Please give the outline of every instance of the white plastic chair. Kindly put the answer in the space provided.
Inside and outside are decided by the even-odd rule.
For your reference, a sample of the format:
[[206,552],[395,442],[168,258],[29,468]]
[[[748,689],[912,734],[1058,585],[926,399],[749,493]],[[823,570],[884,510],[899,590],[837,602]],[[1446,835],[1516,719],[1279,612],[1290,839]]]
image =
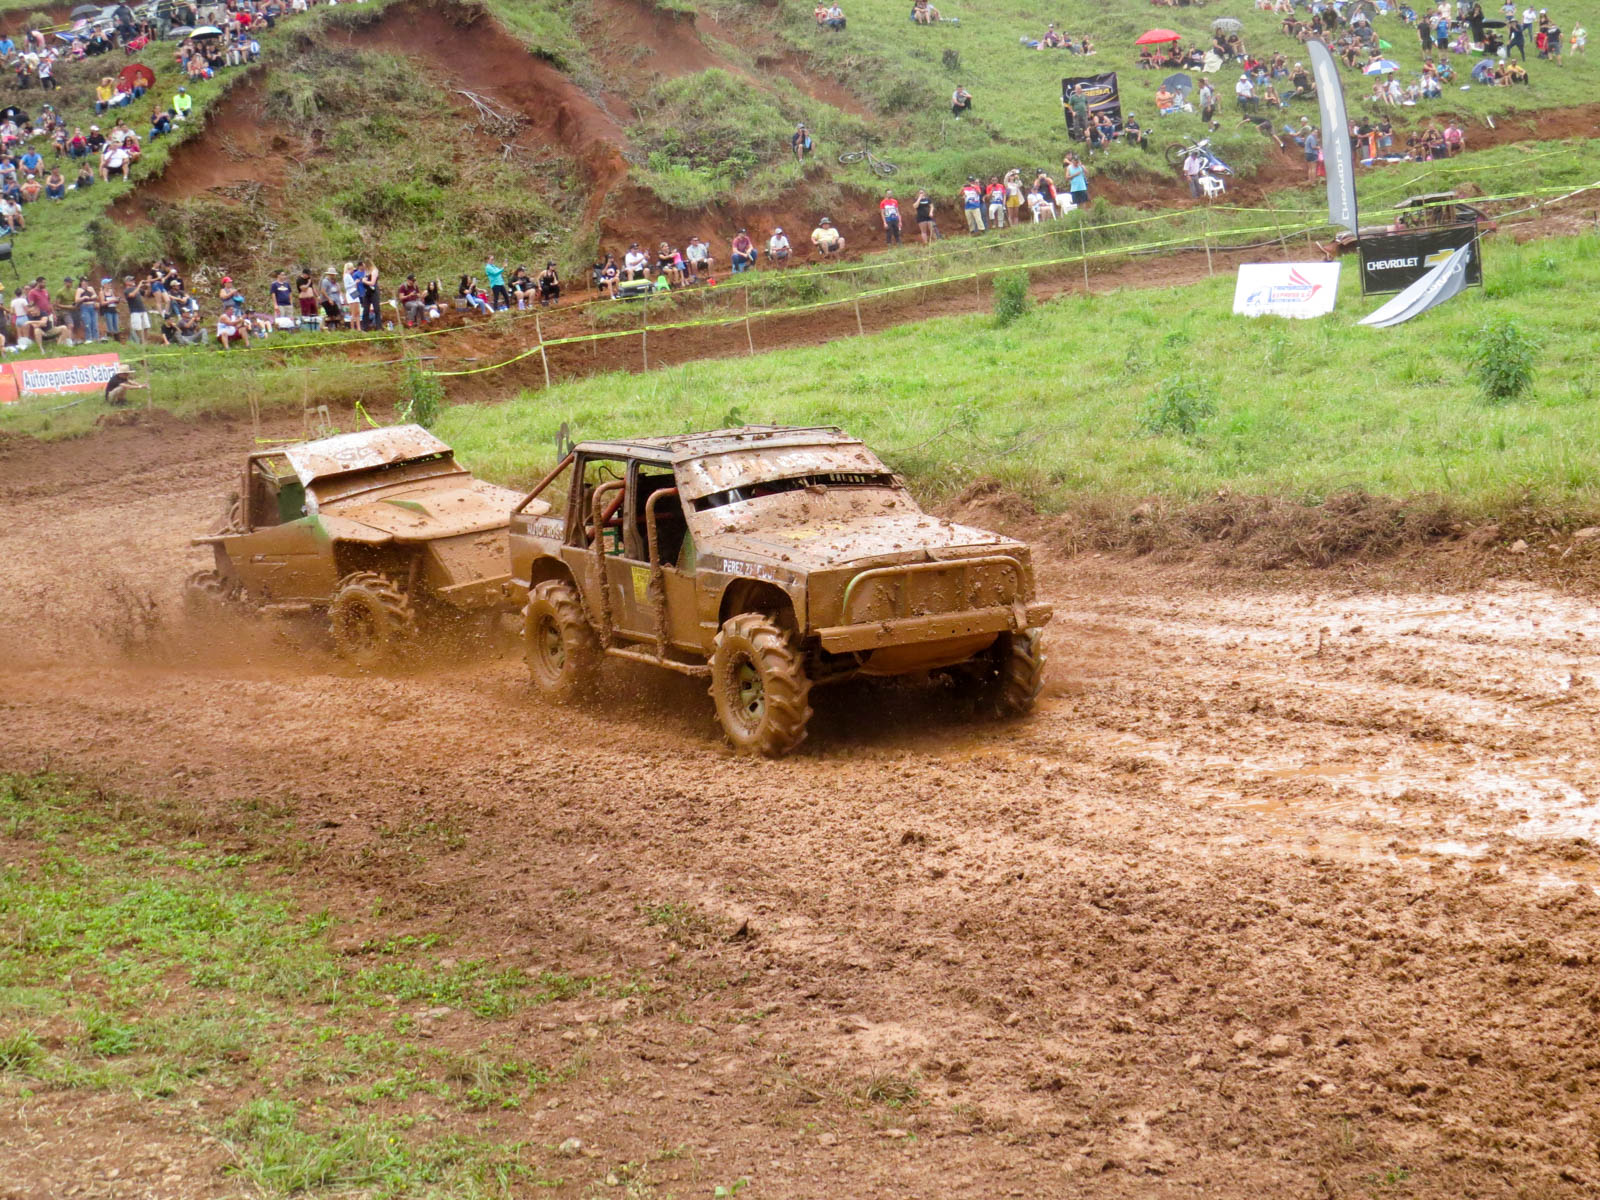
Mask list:
[[1213,200],[1225,194],[1225,185],[1223,180],[1213,175],[1204,174],[1199,177],[1198,182],[1203,195],[1207,200]]

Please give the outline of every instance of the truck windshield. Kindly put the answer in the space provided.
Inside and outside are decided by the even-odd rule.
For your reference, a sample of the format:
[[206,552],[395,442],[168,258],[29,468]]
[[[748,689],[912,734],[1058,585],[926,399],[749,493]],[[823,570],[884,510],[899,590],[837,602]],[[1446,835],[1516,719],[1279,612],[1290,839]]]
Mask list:
[[826,472],[782,479],[758,481],[727,489],[697,498],[693,502],[695,511],[703,511],[762,497],[809,489],[831,490],[847,488],[872,488],[895,489],[897,485],[891,473]]

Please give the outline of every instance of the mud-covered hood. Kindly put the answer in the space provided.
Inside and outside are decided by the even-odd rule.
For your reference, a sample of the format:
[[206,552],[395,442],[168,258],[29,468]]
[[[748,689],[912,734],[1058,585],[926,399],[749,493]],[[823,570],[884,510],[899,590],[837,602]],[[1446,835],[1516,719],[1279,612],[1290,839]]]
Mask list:
[[323,516],[335,516],[362,523],[402,541],[426,540],[507,527],[511,509],[522,497],[516,492],[480,481],[455,477],[446,482],[423,482],[375,491],[320,506]]
[[699,546],[702,564],[712,555],[734,560],[774,562],[795,570],[819,570],[850,565],[926,561],[963,556],[963,552],[976,554],[1018,551],[1022,543],[992,532],[953,523],[921,512],[901,514],[878,514],[856,518],[833,518],[797,524],[764,524],[752,529],[727,529],[703,538]]

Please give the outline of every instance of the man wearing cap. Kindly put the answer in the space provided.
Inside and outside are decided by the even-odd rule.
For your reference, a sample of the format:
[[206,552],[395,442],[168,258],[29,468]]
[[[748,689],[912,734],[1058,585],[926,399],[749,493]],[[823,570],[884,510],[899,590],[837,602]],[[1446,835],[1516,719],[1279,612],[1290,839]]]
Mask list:
[[885,245],[901,244],[901,217],[898,204],[891,189],[886,191],[880,203],[880,215],[885,232]]
[[969,232],[975,235],[985,231],[983,208],[982,189],[974,177],[970,177],[962,189],[959,197]]
[[188,94],[186,86],[180,86],[173,98],[172,107],[173,119],[180,122],[187,119],[193,105],[192,97]]
[[338,269],[330,264],[323,274],[319,287],[325,328],[336,328],[343,323],[342,286]]
[[768,246],[769,259],[780,263],[788,260],[791,255],[792,247],[782,228],[778,227],[769,239]]
[[709,245],[696,235],[690,239],[685,254],[688,282],[695,282],[700,275],[709,273],[712,263]]
[[824,257],[840,253],[844,247],[844,240],[828,217],[823,217],[811,235],[811,239],[818,252]]
[[645,277],[648,264],[648,256],[642,251],[637,243],[632,243],[624,257],[622,279],[630,281]]
[[741,228],[731,243],[732,269],[736,274],[751,269],[757,261],[758,253],[746,230]]

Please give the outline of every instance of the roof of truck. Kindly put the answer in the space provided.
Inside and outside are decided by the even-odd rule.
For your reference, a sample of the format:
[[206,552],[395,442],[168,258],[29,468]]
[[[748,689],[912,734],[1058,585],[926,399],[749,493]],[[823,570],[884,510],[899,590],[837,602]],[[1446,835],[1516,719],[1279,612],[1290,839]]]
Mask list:
[[284,455],[302,483],[308,486],[317,480],[412,460],[451,453],[450,447],[420,426],[414,424],[363,430],[284,447],[272,453]]
[[754,425],[703,432],[659,437],[582,442],[575,448],[586,455],[636,458],[666,464],[732,452],[805,446],[857,446],[860,441],[834,426],[801,427]]

